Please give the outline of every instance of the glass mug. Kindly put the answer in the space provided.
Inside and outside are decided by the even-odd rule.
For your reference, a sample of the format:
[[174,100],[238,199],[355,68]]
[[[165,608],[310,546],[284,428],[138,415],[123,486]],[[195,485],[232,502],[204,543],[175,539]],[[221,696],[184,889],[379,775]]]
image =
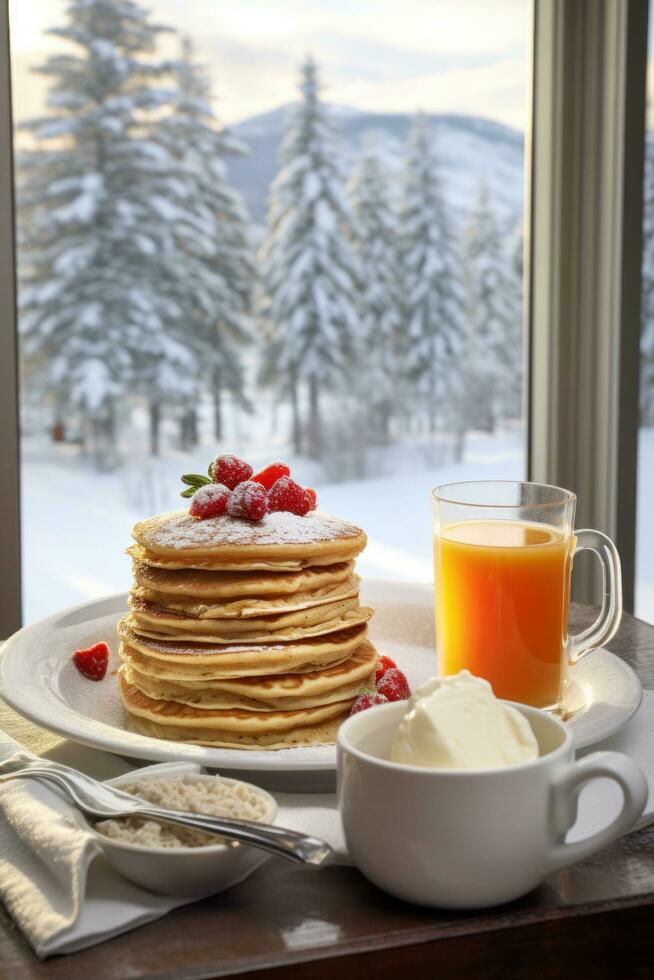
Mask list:
[[[476,481],[435,487],[432,493],[438,670],[443,676],[465,669],[490,681],[496,696],[550,710],[563,711],[568,667],[609,641],[617,631],[622,611],[620,559],[612,540],[597,530],[574,530],[576,495],[564,489],[540,484],[505,481]],[[604,584],[602,609],[594,625],[576,635],[568,635],[571,569],[574,554],[585,549],[593,551],[601,562]]]

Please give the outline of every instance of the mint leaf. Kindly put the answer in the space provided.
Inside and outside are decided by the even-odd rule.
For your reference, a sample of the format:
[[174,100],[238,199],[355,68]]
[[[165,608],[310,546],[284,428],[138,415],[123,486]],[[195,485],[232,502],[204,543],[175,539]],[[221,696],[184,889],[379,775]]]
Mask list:
[[185,498],[192,497],[199,488],[200,487],[189,487],[188,489],[181,491],[180,495]]
[[181,481],[185,484],[189,486],[198,488],[211,482],[206,476],[199,474],[190,473],[192,474],[185,474],[181,476]]

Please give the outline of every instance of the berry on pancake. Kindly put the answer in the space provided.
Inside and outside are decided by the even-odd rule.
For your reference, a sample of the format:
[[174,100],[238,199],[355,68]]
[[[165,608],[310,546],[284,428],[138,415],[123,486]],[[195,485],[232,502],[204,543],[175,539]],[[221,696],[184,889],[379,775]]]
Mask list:
[[275,461],[253,476],[252,480],[264,486],[267,490],[271,489],[275,482],[282,476],[290,476],[290,469],[287,464],[279,461]]
[[313,509],[310,496],[305,489],[288,476],[282,476],[277,480],[268,493],[268,504],[270,512],[289,512],[299,516],[303,516]]
[[249,481],[253,473],[253,469],[249,464],[233,454],[223,454],[217,456],[210,468],[212,477],[214,482],[223,484],[231,490],[235,489],[242,482]]
[[316,508],[317,504],[317,494],[315,490],[307,487],[305,491],[309,496],[310,501],[311,505],[310,509],[312,510]]
[[268,511],[268,497],[266,489],[259,483],[248,480],[239,484],[230,494],[227,504],[227,513],[231,516],[257,522],[263,519]]
[[190,515],[203,519],[217,516],[225,511],[231,492],[225,485],[218,483],[212,483],[201,487],[194,493],[189,511]]

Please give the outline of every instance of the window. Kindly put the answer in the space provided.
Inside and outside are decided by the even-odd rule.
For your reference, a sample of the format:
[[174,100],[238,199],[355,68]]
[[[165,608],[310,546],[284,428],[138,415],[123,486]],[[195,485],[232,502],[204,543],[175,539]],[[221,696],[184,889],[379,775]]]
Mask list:
[[654,31],[650,17],[648,37],[648,105],[646,119],[645,165],[643,188],[643,245],[640,354],[640,420],[638,444],[637,504],[636,578],[635,612],[640,617],[654,623],[654,520],[650,500],[650,489],[654,473],[654,135],[652,128],[651,88],[654,81],[651,60],[654,49]]
[[253,2],[180,5],[163,0],[127,11],[110,1],[44,0],[28,5],[10,2],[14,106],[18,256],[24,617],[29,621],[68,604],[125,588],[129,572],[122,550],[135,519],[180,505],[180,473],[203,471],[217,451],[234,451],[259,466],[279,457],[288,461],[298,481],[316,488],[321,506],[362,523],[371,540],[361,565],[365,574],[428,580],[431,574],[428,489],[451,480],[523,477],[522,304],[523,140],[527,119],[529,3],[525,0],[487,5],[481,0],[335,5]]

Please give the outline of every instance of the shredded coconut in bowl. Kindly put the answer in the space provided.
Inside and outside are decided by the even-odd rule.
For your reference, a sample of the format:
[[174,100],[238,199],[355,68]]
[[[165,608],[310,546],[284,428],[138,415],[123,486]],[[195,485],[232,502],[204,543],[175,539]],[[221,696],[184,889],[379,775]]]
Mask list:
[[[271,806],[268,800],[245,783],[228,781],[216,776],[208,778],[187,775],[171,778],[148,776],[127,785],[121,785],[120,789],[150,803],[169,809],[206,815],[265,822],[272,818]],[[225,843],[223,838],[192,829],[163,824],[141,817],[127,817],[99,821],[94,824],[95,829],[104,835],[119,842],[154,848],[204,847]]]

